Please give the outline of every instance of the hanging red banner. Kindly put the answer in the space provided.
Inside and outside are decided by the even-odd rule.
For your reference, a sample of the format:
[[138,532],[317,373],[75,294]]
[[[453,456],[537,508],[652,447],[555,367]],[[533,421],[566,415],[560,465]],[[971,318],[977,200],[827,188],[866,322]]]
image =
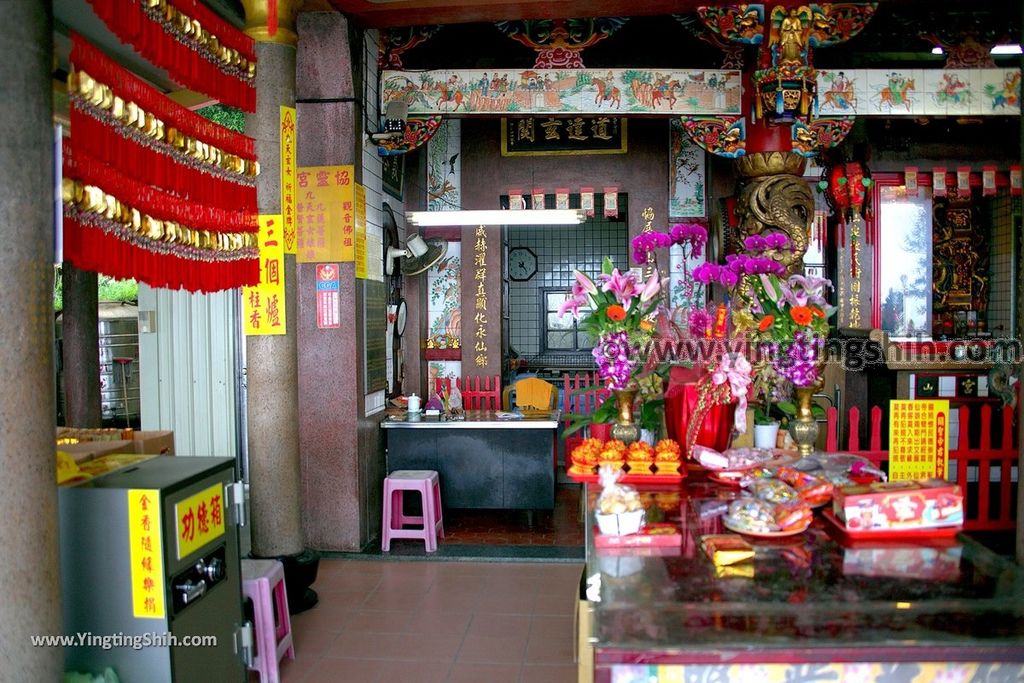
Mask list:
[[947,195],[946,172],[946,167],[937,167],[932,170],[933,176],[933,196],[938,197],[944,197]]
[[618,189],[617,187],[606,187],[603,189],[604,193],[604,213],[606,217],[614,218],[618,218],[618,203],[617,199]]
[[984,166],[982,174],[982,192],[983,196],[994,196],[996,193],[996,166]]
[[569,209],[569,188],[557,188],[555,192],[555,209]]
[[595,209],[594,206],[594,189],[591,187],[584,187],[580,189],[581,195],[581,209],[585,212],[588,217],[594,216]]
[[904,183],[908,197],[917,197],[919,192],[918,177],[918,167],[914,166],[906,166],[904,173]]
[[970,184],[970,167],[962,166],[957,168],[956,177],[957,175],[957,191],[960,196],[967,197],[971,195]]
[[543,188],[533,188],[531,203],[532,209],[538,210],[545,209],[545,194]]
[[509,199],[509,210],[518,210],[525,209],[525,203],[522,190],[518,188],[513,189],[509,189],[508,193]]

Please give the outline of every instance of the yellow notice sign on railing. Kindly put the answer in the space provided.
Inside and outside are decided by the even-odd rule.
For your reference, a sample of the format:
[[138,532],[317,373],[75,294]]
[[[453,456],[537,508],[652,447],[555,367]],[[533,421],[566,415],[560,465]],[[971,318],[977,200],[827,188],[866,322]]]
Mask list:
[[[936,477],[946,479],[948,471],[949,402],[944,400],[892,400],[890,404],[889,459],[889,480],[904,480]],[[960,427],[966,429],[966,424]]]
[[225,527],[224,520],[224,507],[223,484],[218,483],[175,504],[175,522],[177,546],[177,559],[182,559],[201,547],[223,535]]
[[129,556],[133,612],[135,618],[165,618],[164,583],[160,503],[159,490],[131,489],[127,490],[130,552]]

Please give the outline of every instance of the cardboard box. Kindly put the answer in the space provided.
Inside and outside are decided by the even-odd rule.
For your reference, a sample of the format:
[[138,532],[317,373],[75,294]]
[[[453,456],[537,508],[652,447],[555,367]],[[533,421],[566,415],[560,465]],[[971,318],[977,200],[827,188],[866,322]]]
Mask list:
[[114,453],[135,453],[134,442],[125,440],[103,441],[81,442],[76,444],[57,445],[54,449],[68,453],[77,464],[88,462],[103,455]]
[[956,526],[962,525],[964,520],[963,497],[958,486],[942,479],[925,479],[874,483],[860,486],[842,487],[836,490],[833,500],[833,512],[851,531],[891,530]]
[[174,431],[155,430],[153,431],[135,431],[133,434],[134,452],[140,454],[163,455],[174,455]]

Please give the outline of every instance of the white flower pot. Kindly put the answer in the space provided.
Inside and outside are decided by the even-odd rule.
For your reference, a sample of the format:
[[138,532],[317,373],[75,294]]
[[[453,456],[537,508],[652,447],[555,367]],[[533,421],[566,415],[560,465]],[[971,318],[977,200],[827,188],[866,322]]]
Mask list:
[[778,422],[767,425],[754,425],[754,446],[757,448],[763,448],[770,449],[776,447],[778,431],[780,426]]

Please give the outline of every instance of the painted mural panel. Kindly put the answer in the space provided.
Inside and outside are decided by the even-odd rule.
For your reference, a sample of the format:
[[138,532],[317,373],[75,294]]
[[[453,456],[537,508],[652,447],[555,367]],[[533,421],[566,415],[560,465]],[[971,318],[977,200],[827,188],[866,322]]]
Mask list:
[[427,198],[428,210],[432,211],[461,209],[461,132],[460,121],[456,119],[446,119],[428,143],[427,190]]
[[428,361],[428,379],[427,383],[428,391],[428,395],[432,395],[435,391],[436,379],[449,379],[453,381],[461,377],[462,361]]
[[1021,71],[1017,69],[998,69],[970,69],[822,70],[818,71],[819,115],[911,115],[915,116],[980,115],[1017,116],[1021,114]]
[[681,218],[704,217],[706,213],[706,151],[692,141],[683,129],[681,119],[671,119],[670,134],[669,207],[667,212],[671,218]]
[[624,113],[699,114],[740,114],[741,82],[739,70],[615,69],[554,69],[500,70],[442,70],[419,72],[385,71],[383,75],[382,98],[384,103],[403,98],[408,103],[410,115],[442,114],[496,114],[591,113],[620,114]]
[[461,241],[449,241],[447,255],[427,272],[427,312],[428,328],[427,349],[461,349]]

